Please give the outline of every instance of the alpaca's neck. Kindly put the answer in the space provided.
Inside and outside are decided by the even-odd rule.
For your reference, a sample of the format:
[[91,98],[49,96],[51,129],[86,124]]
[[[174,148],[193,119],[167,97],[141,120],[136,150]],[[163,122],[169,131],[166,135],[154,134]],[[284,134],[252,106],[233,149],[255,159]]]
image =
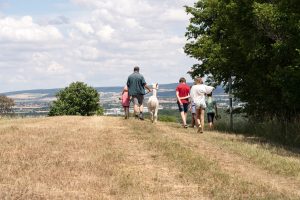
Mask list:
[[153,89],[153,96],[156,97],[157,97],[157,89]]

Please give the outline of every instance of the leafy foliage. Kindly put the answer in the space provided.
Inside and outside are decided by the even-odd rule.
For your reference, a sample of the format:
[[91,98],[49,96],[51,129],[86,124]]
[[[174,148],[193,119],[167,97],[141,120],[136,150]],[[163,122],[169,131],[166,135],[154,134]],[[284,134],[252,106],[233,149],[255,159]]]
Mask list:
[[13,106],[15,105],[14,100],[8,97],[4,96],[0,96],[0,115],[3,115],[8,114],[13,112]]
[[82,82],[74,82],[64,89],[58,92],[57,96],[57,100],[53,102],[50,109],[49,116],[68,115],[77,115],[88,116],[96,114],[101,114],[101,108],[99,104],[99,95],[97,91],[93,88],[88,86]]
[[186,11],[191,15],[190,24],[187,28],[186,36],[189,41],[185,46],[185,52],[192,57],[199,60],[199,64],[193,65],[191,73],[192,77],[200,75],[209,75],[209,81],[226,86],[228,86],[228,79],[233,76],[233,92],[236,98],[247,103],[245,109],[248,114],[257,120],[278,119],[282,121],[291,121],[299,116],[300,112],[300,91],[298,88],[300,85],[300,4],[298,0],[200,0],[192,7],[186,7]]

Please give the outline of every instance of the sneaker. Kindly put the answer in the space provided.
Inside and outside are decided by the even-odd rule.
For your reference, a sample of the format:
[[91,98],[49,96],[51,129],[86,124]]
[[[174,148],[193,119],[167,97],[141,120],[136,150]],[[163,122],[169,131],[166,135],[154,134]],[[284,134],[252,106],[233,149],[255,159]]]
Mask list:
[[183,127],[187,129],[188,127],[188,125],[184,125]]
[[143,121],[144,119],[142,112],[141,114],[140,112],[139,119]]
[[203,127],[199,126],[197,132],[198,133],[203,133],[202,128]]

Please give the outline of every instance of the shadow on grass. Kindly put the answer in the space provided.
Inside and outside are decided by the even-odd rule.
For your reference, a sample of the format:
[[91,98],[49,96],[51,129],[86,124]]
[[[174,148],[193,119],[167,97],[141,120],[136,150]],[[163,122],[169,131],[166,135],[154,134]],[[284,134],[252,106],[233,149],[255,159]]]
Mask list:
[[240,134],[245,137],[239,138],[243,141],[252,144],[258,144],[268,149],[282,149],[286,151],[278,151],[277,153],[280,155],[291,155],[295,156],[300,157],[300,124],[296,123],[282,124],[275,121],[260,123],[252,123],[245,120],[234,123],[234,127],[233,131],[230,131],[230,127],[229,123],[222,121],[217,122],[215,126],[216,130],[230,134]]

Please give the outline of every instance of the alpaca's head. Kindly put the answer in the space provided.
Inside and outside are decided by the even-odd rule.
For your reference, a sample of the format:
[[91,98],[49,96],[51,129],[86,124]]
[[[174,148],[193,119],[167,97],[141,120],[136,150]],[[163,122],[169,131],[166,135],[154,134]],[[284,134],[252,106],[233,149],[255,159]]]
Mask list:
[[154,83],[152,86],[152,89],[158,89],[158,83]]

